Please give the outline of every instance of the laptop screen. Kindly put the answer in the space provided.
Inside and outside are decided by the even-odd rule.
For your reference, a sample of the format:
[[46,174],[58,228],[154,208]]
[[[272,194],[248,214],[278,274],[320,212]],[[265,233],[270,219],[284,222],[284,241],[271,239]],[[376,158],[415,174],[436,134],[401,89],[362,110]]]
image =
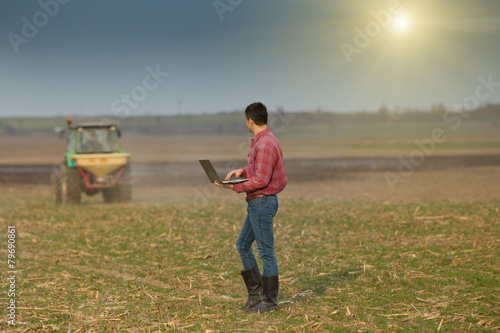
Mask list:
[[219,177],[210,161],[207,159],[203,159],[205,160],[199,160],[200,163],[210,180],[213,184],[216,180],[217,181],[221,182]]

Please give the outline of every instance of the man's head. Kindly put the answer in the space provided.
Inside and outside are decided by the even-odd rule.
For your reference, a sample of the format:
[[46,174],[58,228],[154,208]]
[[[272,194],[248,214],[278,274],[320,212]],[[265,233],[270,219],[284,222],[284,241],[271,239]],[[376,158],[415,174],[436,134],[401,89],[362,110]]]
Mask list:
[[248,123],[248,120],[252,120],[255,125],[260,126],[267,125],[268,119],[268,114],[267,109],[265,105],[259,102],[249,104],[245,110],[245,116]]

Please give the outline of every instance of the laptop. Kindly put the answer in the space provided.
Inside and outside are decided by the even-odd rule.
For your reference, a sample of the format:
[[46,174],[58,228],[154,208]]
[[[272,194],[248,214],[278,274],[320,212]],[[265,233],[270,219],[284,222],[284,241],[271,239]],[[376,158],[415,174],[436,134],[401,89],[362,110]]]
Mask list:
[[236,184],[248,181],[248,179],[239,177],[233,177],[229,180],[221,180],[210,161],[207,159],[202,159],[204,160],[199,160],[200,163],[207,175],[211,182],[213,183],[217,181],[222,184]]

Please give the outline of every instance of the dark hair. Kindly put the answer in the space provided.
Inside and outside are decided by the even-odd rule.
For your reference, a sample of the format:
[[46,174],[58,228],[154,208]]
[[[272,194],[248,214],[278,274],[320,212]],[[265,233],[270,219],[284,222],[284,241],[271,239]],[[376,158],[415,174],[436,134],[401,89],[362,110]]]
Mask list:
[[263,125],[267,125],[268,119],[268,114],[267,109],[265,105],[259,102],[249,104],[245,110],[245,115],[247,119],[252,119],[255,124],[259,126]]

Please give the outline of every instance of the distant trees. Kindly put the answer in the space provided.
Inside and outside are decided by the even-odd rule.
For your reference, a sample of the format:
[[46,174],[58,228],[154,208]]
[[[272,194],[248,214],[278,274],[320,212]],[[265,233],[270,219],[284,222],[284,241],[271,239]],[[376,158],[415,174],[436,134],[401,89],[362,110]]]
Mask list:
[[[330,131],[344,125],[358,124],[377,125],[383,126],[388,125],[393,126],[406,123],[443,123],[445,114],[451,114],[442,103],[433,104],[428,110],[423,110],[397,107],[392,110],[384,106],[380,108],[375,112],[359,111],[347,113],[340,113],[323,110],[296,112],[284,111],[283,107],[278,107],[276,111],[271,113],[271,127],[279,128],[282,132],[299,132],[310,133],[316,130]],[[243,135],[248,132],[242,120],[242,111],[225,113],[194,115],[180,115],[168,116],[156,115],[136,117],[130,117],[123,119],[108,119],[117,123],[124,132],[135,132],[154,135],[230,134]],[[53,132],[53,128],[61,125],[65,122],[65,118],[56,117],[52,118],[0,118],[0,133],[11,135],[21,135],[36,132]],[[486,104],[472,111],[467,111],[468,118],[464,118],[464,122],[485,122],[493,126],[500,126],[500,104]],[[95,117],[83,117],[78,121],[98,121],[103,118]]]

